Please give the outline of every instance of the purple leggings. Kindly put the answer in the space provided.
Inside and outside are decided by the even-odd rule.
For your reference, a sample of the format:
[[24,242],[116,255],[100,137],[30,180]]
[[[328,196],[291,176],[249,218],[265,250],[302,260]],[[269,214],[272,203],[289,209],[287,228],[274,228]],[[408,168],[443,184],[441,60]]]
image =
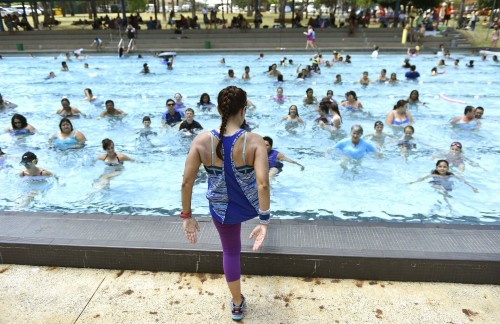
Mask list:
[[223,267],[225,276],[227,282],[232,282],[240,279],[241,273],[240,261],[241,249],[241,224],[223,224],[214,219],[212,220],[219,233],[222,245],[223,253]]

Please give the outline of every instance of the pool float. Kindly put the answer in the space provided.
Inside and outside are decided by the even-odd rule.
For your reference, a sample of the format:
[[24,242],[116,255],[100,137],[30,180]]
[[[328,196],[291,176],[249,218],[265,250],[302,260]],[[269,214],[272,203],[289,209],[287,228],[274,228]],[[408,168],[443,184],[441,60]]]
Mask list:
[[158,53],[158,57],[164,57],[171,58],[176,56],[176,52],[163,52],[159,54]]
[[407,28],[403,28],[402,36],[402,40],[401,42],[402,44],[406,44],[407,37],[408,31],[408,29]]
[[482,55],[499,55],[500,53],[500,52],[491,51],[481,50],[478,52]]
[[451,102],[463,104],[467,104],[465,103],[467,102],[459,100],[450,98],[446,96],[445,95],[444,93],[440,93],[439,96],[440,98]]

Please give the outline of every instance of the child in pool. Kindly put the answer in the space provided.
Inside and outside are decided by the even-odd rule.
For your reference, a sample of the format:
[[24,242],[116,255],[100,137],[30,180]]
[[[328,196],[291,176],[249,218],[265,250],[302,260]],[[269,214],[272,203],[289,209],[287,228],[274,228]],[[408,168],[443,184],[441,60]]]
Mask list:
[[466,180],[459,177],[450,172],[449,171],[449,164],[447,160],[438,160],[436,164],[436,168],[430,174],[418,179],[415,181],[408,183],[411,184],[422,181],[429,178],[433,179],[429,182],[434,188],[448,191],[452,191],[453,182],[451,181],[453,177],[462,181],[471,188],[474,192],[478,193],[478,189],[473,186],[468,182]]

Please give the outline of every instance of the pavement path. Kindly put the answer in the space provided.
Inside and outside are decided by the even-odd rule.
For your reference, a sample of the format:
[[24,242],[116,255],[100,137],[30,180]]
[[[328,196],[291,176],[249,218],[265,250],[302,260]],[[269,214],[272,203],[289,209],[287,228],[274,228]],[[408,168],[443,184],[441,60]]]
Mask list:
[[[86,269],[8,265],[0,265],[0,323],[221,323],[231,323],[229,307],[229,293],[222,275],[161,272]],[[242,276],[243,290],[248,301],[248,311],[243,323],[457,323],[500,323],[500,286],[438,283],[416,283],[380,281],[345,280],[313,278]]]

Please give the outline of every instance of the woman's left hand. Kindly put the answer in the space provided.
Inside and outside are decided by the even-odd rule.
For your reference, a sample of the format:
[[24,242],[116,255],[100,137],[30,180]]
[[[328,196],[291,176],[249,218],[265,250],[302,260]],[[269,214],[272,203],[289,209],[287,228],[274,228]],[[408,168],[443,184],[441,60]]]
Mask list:
[[249,237],[249,239],[251,239],[255,238],[255,241],[253,247],[253,251],[255,252],[259,250],[263,243],[266,236],[267,230],[267,226],[269,225],[258,224],[251,233]]
[[190,243],[195,244],[197,241],[197,232],[199,232],[199,225],[195,218],[190,217],[192,218],[183,219],[183,226],[186,237]]

